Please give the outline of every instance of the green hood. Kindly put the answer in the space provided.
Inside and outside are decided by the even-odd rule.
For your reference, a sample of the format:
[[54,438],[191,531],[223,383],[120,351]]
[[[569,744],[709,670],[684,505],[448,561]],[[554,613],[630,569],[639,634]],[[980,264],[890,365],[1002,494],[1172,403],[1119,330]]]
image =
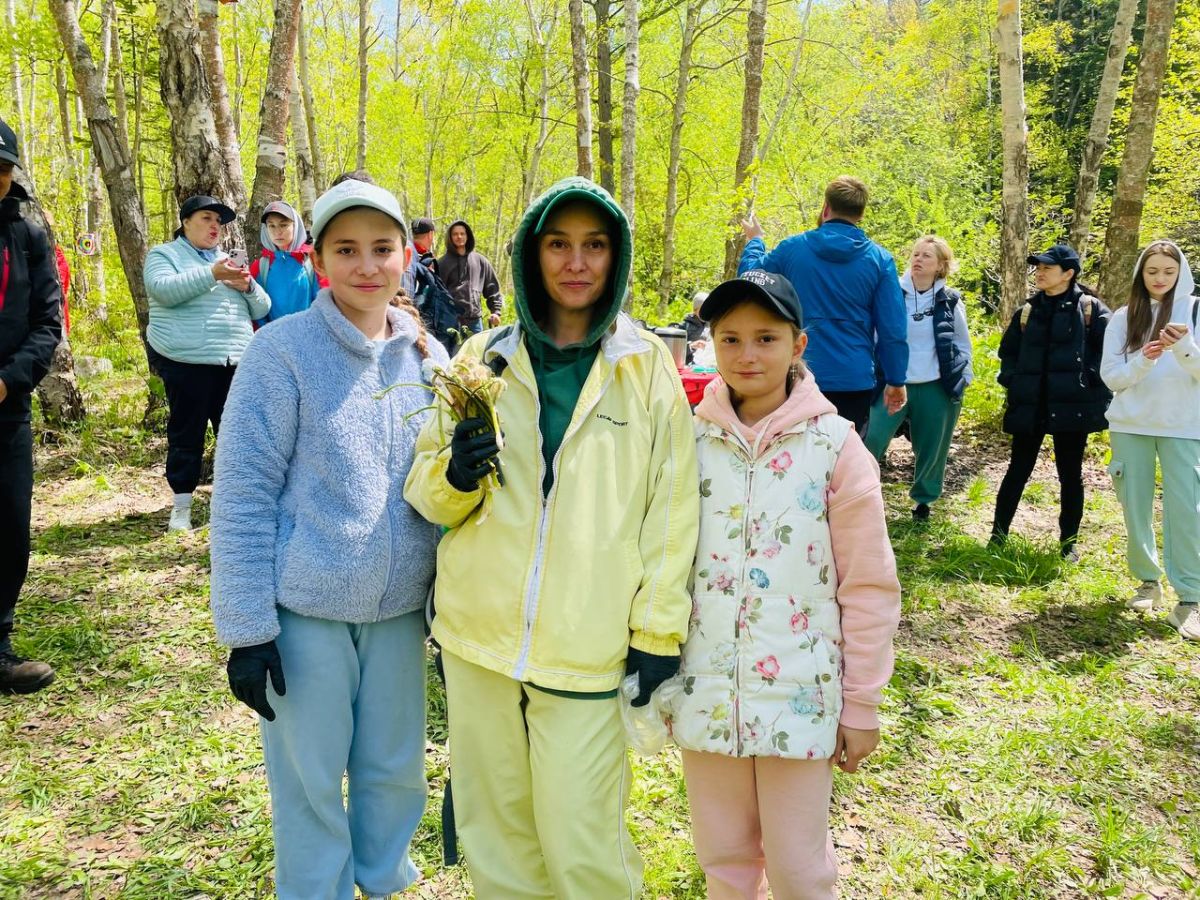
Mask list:
[[622,210],[605,189],[585,178],[575,176],[560,180],[532,202],[522,218],[513,242],[513,277],[515,301],[519,322],[528,335],[545,344],[554,344],[537,323],[544,321],[546,308],[550,301],[543,285],[538,259],[536,230],[543,216],[549,208],[564,200],[586,200],[598,207],[604,217],[614,220],[616,228],[613,234],[614,264],[604,294],[595,306],[593,324],[582,346],[594,345],[610,329],[620,310],[625,297],[632,260],[632,236],[628,221]]

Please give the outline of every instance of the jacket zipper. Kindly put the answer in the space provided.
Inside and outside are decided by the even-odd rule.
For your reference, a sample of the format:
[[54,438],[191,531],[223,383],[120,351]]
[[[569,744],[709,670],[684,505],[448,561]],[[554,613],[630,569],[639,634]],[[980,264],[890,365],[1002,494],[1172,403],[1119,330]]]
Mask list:
[[[392,583],[392,578],[394,561],[392,509],[390,498],[385,496],[385,508],[388,531],[387,540],[388,556],[387,575],[383,594],[380,598],[376,613],[375,621],[379,622],[382,618],[382,604]],[[393,452],[394,432],[394,420],[392,402],[389,402],[385,411],[386,427],[386,445],[385,462],[390,472]],[[388,387],[382,349],[378,361],[378,372],[382,389]]]
[[750,523],[749,516],[752,504],[755,463],[747,454],[747,476],[742,521],[742,562],[739,583],[740,588],[739,607],[735,620],[734,663],[735,700],[733,714],[737,755],[741,756],[743,748],[741,721],[740,699],[743,693],[742,650],[744,639],[740,632],[739,623],[748,611],[747,594],[750,540]]
[[[549,524],[549,510],[558,488],[559,478],[558,464],[566,444],[580,429],[613,381],[616,367],[614,363],[612,369],[594,399],[577,419],[577,424],[566,432],[553,458],[551,467],[554,478],[549,495],[543,498],[534,563],[527,585],[523,612],[524,624],[521,648],[514,673],[516,680],[523,680],[531,648],[533,626],[538,606],[538,597]],[[534,389],[536,420],[540,422],[540,401]],[[538,462],[539,488],[544,476],[544,463]],[[542,439],[539,428],[538,459],[542,459],[541,447]]]

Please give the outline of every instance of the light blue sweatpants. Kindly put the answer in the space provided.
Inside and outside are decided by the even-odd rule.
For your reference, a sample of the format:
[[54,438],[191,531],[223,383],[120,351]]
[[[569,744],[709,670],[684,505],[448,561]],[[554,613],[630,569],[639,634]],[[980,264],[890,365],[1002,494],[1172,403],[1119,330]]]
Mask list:
[[1153,507],[1156,489],[1155,458],[1161,467],[1163,480],[1163,552],[1166,576],[1181,602],[1200,603],[1200,440],[1140,435],[1113,431],[1109,433],[1113,457],[1108,469],[1123,510],[1127,533],[1127,556],[1131,573],[1140,581],[1158,581],[1164,572],[1159,566],[1153,520]]
[[[425,684],[423,612],[418,611],[376,623],[350,624],[307,617],[279,608],[280,634],[276,640],[284,671],[286,695],[280,697],[268,686],[269,700],[276,713],[275,722],[260,721],[272,807],[278,900],[353,900],[355,884],[369,897],[402,891],[419,876],[409,856],[409,845],[423,814],[427,791],[424,768],[425,732]],[[343,799],[343,775],[348,781],[348,806]]]

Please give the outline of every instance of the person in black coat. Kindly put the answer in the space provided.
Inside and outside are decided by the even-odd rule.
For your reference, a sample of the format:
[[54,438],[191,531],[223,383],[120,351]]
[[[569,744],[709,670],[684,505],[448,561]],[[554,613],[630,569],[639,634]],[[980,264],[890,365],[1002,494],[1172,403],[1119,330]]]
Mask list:
[[55,674],[47,663],[27,660],[13,653],[11,641],[16,603],[28,571],[33,481],[33,452],[30,396],[49,368],[62,331],[62,297],[55,266],[55,256],[44,231],[21,217],[20,203],[29,199],[25,190],[13,181],[13,169],[20,164],[18,144],[13,130],[0,120],[0,474],[0,688],[0,693],[30,694],[50,684]]
[[1012,454],[998,493],[992,532],[993,543],[1003,543],[1047,433],[1052,437],[1060,488],[1060,538],[1063,557],[1077,559],[1076,544],[1085,501],[1081,467],[1088,435],[1107,428],[1105,414],[1112,395],[1099,376],[1105,329],[1112,313],[1101,300],[1087,293],[1076,283],[1080,268],[1080,258],[1070,246],[1060,244],[1027,259],[1036,268],[1037,291],[1013,316],[1001,340],[999,383],[1008,391],[1003,427],[1012,437]]

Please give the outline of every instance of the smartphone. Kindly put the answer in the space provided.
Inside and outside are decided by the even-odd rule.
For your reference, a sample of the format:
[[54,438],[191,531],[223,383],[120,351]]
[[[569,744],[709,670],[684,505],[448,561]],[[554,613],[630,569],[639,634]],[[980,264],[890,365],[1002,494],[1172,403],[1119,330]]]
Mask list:
[[234,249],[229,256],[229,263],[233,266],[239,268],[245,268],[248,263],[248,259],[247,252],[243,249]]

